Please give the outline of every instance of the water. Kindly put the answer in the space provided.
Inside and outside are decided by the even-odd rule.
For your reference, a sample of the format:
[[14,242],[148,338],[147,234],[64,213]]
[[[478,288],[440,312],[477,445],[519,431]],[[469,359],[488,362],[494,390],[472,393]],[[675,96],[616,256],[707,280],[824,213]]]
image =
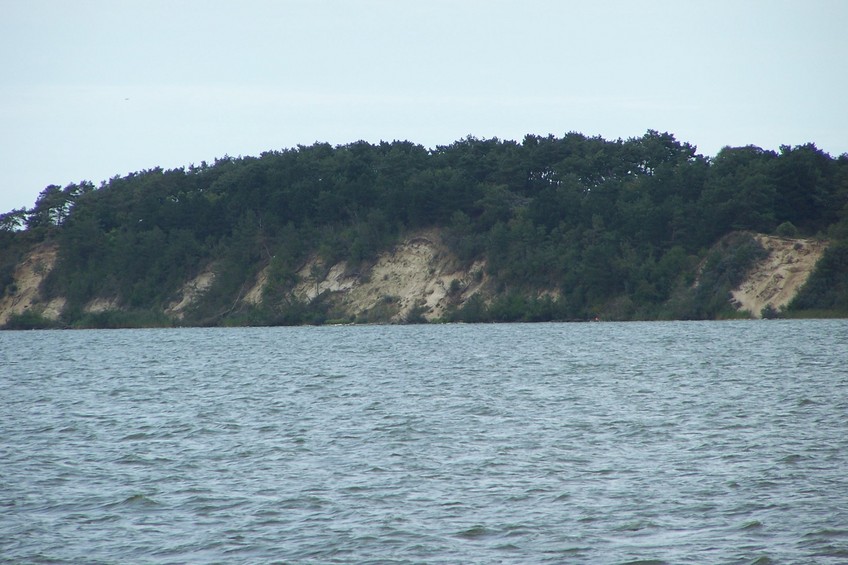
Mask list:
[[0,562],[22,563],[846,563],[848,553],[848,321],[763,321],[757,322],[502,325],[143,330],[0,333]]

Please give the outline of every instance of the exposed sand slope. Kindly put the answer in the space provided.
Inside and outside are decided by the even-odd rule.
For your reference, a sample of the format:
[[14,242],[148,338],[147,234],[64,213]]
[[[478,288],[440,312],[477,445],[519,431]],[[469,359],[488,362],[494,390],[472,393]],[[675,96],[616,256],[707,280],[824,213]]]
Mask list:
[[4,325],[12,316],[21,314],[32,309],[48,319],[57,319],[64,305],[64,300],[60,299],[54,300],[47,303],[42,302],[40,291],[41,284],[55,265],[58,249],[55,244],[47,243],[42,243],[33,248],[16,268],[13,277],[17,289],[15,294],[4,296],[0,301],[0,326]]
[[769,253],[768,257],[758,262],[752,269],[741,286],[732,292],[734,305],[739,309],[749,311],[754,318],[760,318],[763,308],[770,306],[777,310],[785,306],[791,301],[808,278],[827,246],[826,242],[809,239],[792,239],[756,234],[756,238]]
[[269,276],[270,266],[267,266],[259,272],[253,285],[244,295],[243,302],[249,305],[255,305],[261,303],[263,290],[268,281]]
[[348,315],[360,316],[387,302],[392,304],[391,321],[403,321],[415,308],[427,320],[440,318],[450,304],[460,304],[484,288],[488,280],[484,272],[484,262],[476,262],[468,268],[461,268],[455,257],[450,254],[435,231],[428,231],[414,235],[377,258],[376,262],[363,272],[351,273],[345,261],[328,267],[313,258],[298,273],[301,281],[294,290],[295,297],[309,302],[325,292],[333,292],[333,302]]
[[173,302],[165,309],[165,314],[180,319],[184,318],[185,310],[194,304],[203,293],[210,288],[214,280],[215,275],[211,265],[197,276],[184,284],[180,291],[180,299]]
[[[318,258],[311,258],[298,272],[300,282],[292,292],[298,299],[310,302],[320,295],[331,301],[336,312],[359,318],[386,321],[404,321],[413,311],[429,320],[441,318],[449,306],[460,306],[473,296],[482,292],[487,298],[489,281],[483,260],[464,268],[442,242],[438,230],[428,230],[413,235],[384,253],[360,272],[353,272],[345,262],[325,266]],[[754,235],[769,252],[769,256],[755,265],[742,285],[732,293],[735,306],[758,318],[766,305],[778,309],[789,303],[807,279],[827,246],[826,242]],[[16,293],[0,298],[0,325],[7,323],[10,317],[31,310],[49,319],[58,319],[65,305],[63,297],[45,301],[40,294],[40,286],[56,263],[57,246],[45,243],[34,247],[17,267],[14,274]],[[169,305],[164,313],[179,319],[214,282],[214,272],[211,266],[183,286],[179,298]],[[260,303],[268,276],[267,268],[258,275],[241,302],[251,306]],[[85,311],[96,312],[120,308],[114,300],[100,298],[86,305]]]
[[116,298],[100,298],[96,298],[87,303],[84,308],[84,311],[90,313],[99,313],[121,309]]

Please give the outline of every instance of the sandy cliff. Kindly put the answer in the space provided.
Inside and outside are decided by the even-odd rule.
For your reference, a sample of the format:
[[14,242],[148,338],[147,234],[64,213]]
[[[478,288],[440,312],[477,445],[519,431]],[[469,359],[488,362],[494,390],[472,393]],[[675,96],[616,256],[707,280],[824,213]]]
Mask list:
[[[355,271],[345,261],[329,265],[314,256],[298,270],[299,282],[293,290],[294,297],[307,303],[319,298],[332,304],[334,312],[356,320],[402,322],[412,318],[434,320],[441,318],[450,306],[461,306],[474,295],[491,296],[490,282],[483,260],[465,266],[447,249],[437,229],[414,233],[392,248],[382,253],[371,263]],[[747,311],[754,317],[759,317],[766,305],[778,310],[788,304],[808,278],[826,248],[826,243],[808,239],[792,239],[761,235],[755,235],[770,254],[752,268],[743,284],[733,291],[733,303],[738,309]],[[34,246],[14,272],[15,291],[0,299],[0,327],[14,315],[31,311],[48,319],[58,319],[65,305],[64,298],[43,299],[40,286],[55,264],[58,250],[55,245],[45,243]],[[184,314],[214,282],[214,268],[210,266],[194,279],[186,282],[177,299],[166,307],[165,315],[181,320]],[[249,306],[261,303],[263,288],[267,281],[267,271],[262,271],[240,299],[240,303]],[[98,312],[119,308],[115,298],[95,299],[84,308],[87,312]]]
[[390,315],[388,321],[402,322],[415,313],[428,320],[441,318],[450,304],[459,305],[486,288],[488,281],[483,260],[463,267],[443,244],[437,231],[431,230],[413,235],[391,249],[379,255],[376,261],[362,272],[351,273],[345,261],[328,267],[316,259],[310,260],[298,273],[301,282],[294,289],[295,296],[307,302],[328,291],[335,306],[353,317],[368,319],[369,313],[382,308],[382,313]]
[[761,317],[762,310],[768,306],[778,311],[792,300],[808,278],[827,247],[826,242],[809,239],[793,239],[757,234],[756,238],[769,253],[767,257],[757,262],[748,274],[745,281],[732,292],[734,305],[739,309],[747,311],[755,318]]
[[56,245],[49,243],[43,243],[34,247],[17,267],[14,273],[14,279],[15,291],[0,298],[0,326],[4,325],[13,316],[32,311],[48,319],[57,320],[66,302],[61,298],[46,302],[42,298],[40,291],[41,284],[54,266],[57,258],[58,249]]

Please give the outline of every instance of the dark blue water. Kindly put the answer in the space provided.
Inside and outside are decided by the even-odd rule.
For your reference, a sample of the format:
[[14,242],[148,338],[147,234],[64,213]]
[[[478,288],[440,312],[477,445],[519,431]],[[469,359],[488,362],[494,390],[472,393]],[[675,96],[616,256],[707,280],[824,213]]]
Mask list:
[[0,333],[0,562],[21,563],[848,563],[848,321],[762,321],[758,322],[421,326],[144,330]]

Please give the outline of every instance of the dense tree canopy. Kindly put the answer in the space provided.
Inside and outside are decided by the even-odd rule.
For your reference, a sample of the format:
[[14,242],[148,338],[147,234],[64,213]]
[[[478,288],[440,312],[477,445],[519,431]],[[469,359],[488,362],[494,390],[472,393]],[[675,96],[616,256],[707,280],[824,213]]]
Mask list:
[[[834,159],[811,144],[768,151],[755,147],[724,148],[711,160],[668,133],[650,131],[638,138],[617,141],[571,133],[561,137],[528,135],[520,142],[469,137],[431,150],[406,141],[372,144],[362,141],[335,147],[322,143],[170,170],[152,169],[110,179],[97,188],[88,182],[45,188],[31,210],[15,210],[0,216],[0,237],[10,243],[14,238],[53,239],[60,244],[60,262],[48,281],[48,291],[68,297],[69,322],[82,315],[81,307],[95,296],[115,296],[126,309],[161,309],[180,285],[213,260],[221,267],[208,304],[222,304],[236,295],[246,276],[271,263],[274,277],[267,291],[280,312],[289,306],[283,290],[293,282],[294,271],[308,252],[319,251],[325,258],[366,261],[405,231],[432,226],[444,227],[460,259],[487,258],[489,271],[504,292],[497,319],[520,319],[515,310],[549,312],[535,317],[580,318],[602,309],[622,318],[711,317],[722,307],[709,296],[683,305],[677,293],[692,283],[691,274],[713,244],[730,232],[745,230],[827,236],[844,240],[848,234],[848,155]],[[531,288],[557,288],[563,297],[556,305],[522,304],[507,299]],[[844,254],[841,250],[825,265],[845,288],[845,273],[837,271]],[[197,321],[215,316],[215,307],[197,310]],[[828,297],[826,304],[844,304],[845,297]]]

